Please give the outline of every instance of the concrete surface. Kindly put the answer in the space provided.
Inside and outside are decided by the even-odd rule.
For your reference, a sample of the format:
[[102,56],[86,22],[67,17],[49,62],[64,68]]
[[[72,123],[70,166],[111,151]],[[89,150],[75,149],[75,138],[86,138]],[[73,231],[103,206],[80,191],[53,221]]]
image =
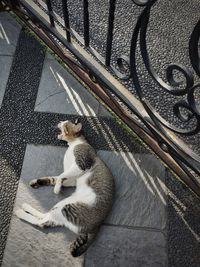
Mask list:
[[35,107],[35,111],[50,112],[60,113],[67,114],[73,114],[89,116],[95,116],[98,112],[98,108],[99,104],[87,91],[84,87],[77,83],[76,79],[71,75],[57,62],[46,57],[44,64],[43,70]]
[[0,55],[6,56],[5,55],[9,56],[13,56],[14,55],[18,39],[21,28],[21,26],[17,23],[15,19],[6,12],[1,12],[0,21]]
[[[83,261],[83,257],[74,259],[69,252],[69,246],[76,236],[67,229],[65,228],[39,229],[21,221],[14,215],[13,215],[4,256],[4,260],[2,266],[47,266],[51,267],[58,266],[62,266],[77,267],[82,266]],[[55,195],[52,190],[52,187],[44,187],[37,190],[32,189],[29,185],[30,180],[37,177],[45,176],[46,174],[53,175],[61,173],[62,169],[62,163],[64,152],[67,148],[48,146],[40,146],[28,145],[26,151],[16,198],[14,211],[25,202],[30,204],[37,209],[46,212],[55,204],[60,200],[69,195],[68,189],[60,195]]]
[[[146,160],[141,162],[141,158],[137,155],[133,155],[129,153],[119,153],[104,151],[99,151],[98,154],[107,164],[114,175],[116,186],[116,199],[111,213],[105,223],[94,246],[87,254],[87,267],[92,266],[92,261],[97,261],[94,266],[109,266],[112,261],[112,257],[115,257],[114,266],[131,266],[136,263],[140,266],[166,266],[166,240],[163,233],[160,230],[166,225],[165,204],[162,196],[156,197],[155,187],[151,190],[146,179],[149,179],[152,172],[149,166],[155,165],[154,171],[158,177],[162,180],[164,176],[163,168],[158,161],[151,155],[145,155]],[[79,259],[74,259],[69,252],[69,245],[75,238],[74,234],[64,228],[56,228],[41,230],[19,220],[13,215],[4,256],[3,266],[12,266],[16,261],[18,266],[48,266],[82,266],[83,262],[83,256]],[[36,190],[30,187],[29,183],[32,179],[48,175],[59,175],[62,171],[62,164],[63,158],[66,148],[61,147],[36,145],[27,145],[26,151],[16,198],[14,211],[18,208],[25,202],[31,205],[42,212],[46,212],[59,201],[68,196],[75,190],[63,188],[61,195],[55,195],[53,192],[53,187],[42,187]],[[105,258],[105,263],[101,265],[101,258]],[[146,162],[146,166],[141,166],[142,162]],[[100,259],[95,258],[97,253]],[[133,163],[127,161],[131,158]],[[115,258],[117,251],[119,255]],[[122,166],[117,169],[116,166]]]
[[93,246],[91,246],[87,253],[85,261],[85,266],[90,267],[111,267],[109,266],[117,267],[122,266],[131,267],[135,266],[140,267],[167,267],[167,253],[166,240],[164,235],[160,232],[146,231],[142,229],[131,229],[109,226],[111,227],[102,227],[97,239]]
[[12,62],[13,57],[16,47],[18,38],[21,28],[21,27],[17,22],[16,24],[16,20],[7,13],[3,12],[0,17],[0,67],[1,65],[0,72],[0,108],[2,102],[9,74]]
[[66,114],[71,114],[83,116],[111,116],[109,112],[96,100],[94,98],[81,84],[77,83],[77,80],[69,73],[55,60],[53,56],[48,53],[47,52],[45,60],[38,93],[35,106],[35,111],[46,112],[52,112]]
[[0,81],[1,79],[0,88],[0,106],[1,106],[3,99],[3,98],[5,91],[7,82],[9,75],[10,70],[12,62],[12,56],[4,56],[0,55],[0,67],[1,65],[0,74]]
[[126,226],[150,228],[158,230],[164,230],[166,227],[166,192],[163,190],[162,185],[165,181],[165,169],[153,155],[145,155],[121,152],[99,151],[98,153],[100,156],[107,164],[112,171],[115,178],[116,192],[116,198],[111,213],[105,222],[116,225],[122,225]]

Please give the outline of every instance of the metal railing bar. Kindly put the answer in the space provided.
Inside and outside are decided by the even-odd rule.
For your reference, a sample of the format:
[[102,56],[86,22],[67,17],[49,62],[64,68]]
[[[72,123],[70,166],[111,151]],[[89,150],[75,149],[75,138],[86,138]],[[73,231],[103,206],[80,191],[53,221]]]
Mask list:
[[9,0],[9,4],[13,7],[15,8],[15,7],[19,5],[19,0]]
[[[193,170],[197,169],[196,163],[189,153],[186,158],[184,157],[185,151],[182,149],[181,144],[175,142],[178,140],[169,142],[171,141],[164,136],[159,131],[154,123],[148,114],[145,110],[141,102],[136,99],[132,93],[131,93],[119,82],[100,64],[77,43],[72,40],[71,44],[66,40],[65,35],[65,31],[59,26],[55,28],[50,26],[47,14],[31,1],[29,0],[20,0],[22,6],[30,13],[30,17],[36,18],[40,21],[40,25],[44,27],[47,31],[49,33],[53,34],[77,59],[81,62],[85,69],[87,69],[96,77],[98,77],[98,81],[110,91],[118,97],[145,125],[145,128],[149,134],[153,134],[155,140],[160,141],[166,143],[170,151],[172,152],[171,155],[173,155],[175,160],[182,160],[186,164],[192,168]],[[167,134],[168,132],[166,128]]]
[[[87,47],[87,50],[98,59],[101,63],[105,65],[105,58],[102,56],[101,56],[99,52],[98,52],[90,45],[91,46]],[[85,44],[84,39],[81,35],[72,28],[69,28],[68,30],[74,38],[78,40],[78,42],[79,42],[83,45]],[[58,15],[54,10],[53,13],[54,19],[58,21],[64,28],[65,23],[63,18]],[[120,77],[120,74],[116,68],[112,66],[110,66],[110,68],[114,73],[114,74],[118,73],[118,77]],[[44,8],[46,8],[46,6],[42,0],[37,0],[38,3]],[[65,0],[61,0],[63,1]],[[66,27],[65,28],[66,30]]]
[[143,117],[147,120],[150,118],[145,110],[139,100],[136,99],[134,95],[130,92],[118,81],[102,66],[90,55],[76,42],[72,39],[70,44],[64,37],[66,32],[59,26],[55,28],[49,27],[48,18],[47,14],[42,10],[34,3],[30,0],[20,0],[20,2],[26,10],[36,17],[39,18],[38,19],[48,31],[56,36],[61,43],[63,43],[70,52],[75,55],[75,56],[87,69],[92,71],[95,76],[99,77],[99,80],[108,88],[112,91],[118,94],[120,98],[129,105],[131,110],[138,116],[139,115]]
[[85,46],[89,46],[90,39],[89,36],[89,15],[88,4],[88,0],[83,0],[83,14],[84,30],[84,38]]
[[[76,38],[83,46],[85,42],[84,41],[84,37],[83,37],[77,32],[72,28],[71,29],[70,25],[69,23],[68,32],[75,38]],[[66,25],[65,27],[65,22],[63,18],[58,15],[54,10],[52,13],[55,20],[56,21],[58,21],[65,29],[66,31],[67,29]],[[41,7],[42,6],[45,10],[47,10],[46,7],[45,3],[41,0],[37,0],[37,1]],[[61,0],[63,1],[65,0]]]
[[116,0],[110,0],[109,14],[108,27],[107,38],[106,53],[106,57],[105,64],[106,66],[110,66],[111,55],[112,47],[113,36],[114,22],[115,8]]
[[50,0],[46,0],[47,7],[48,11],[49,19],[52,27],[56,26],[55,25],[53,16],[52,11],[53,11],[52,8],[51,1]]
[[[49,27],[47,20],[47,16],[36,4],[33,8],[33,3],[30,4],[30,0],[21,0],[22,5],[33,13],[35,17],[39,19],[45,27],[61,41],[71,53],[75,55],[78,59],[87,69],[91,70],[94,75],[99,78],[99,79],[103,85],[110,89],[113,93],[117,95],[122,102],[126,103],[127,107],[137,116],[148,123],[152,124],[152,121],[140,101],[136,99],[134,95],[130,92],[119,82],[102,66],[95,60],[77,43],[73,41],[69,44],[64,37],[64,30],[59,27],[57,29]],[[43,19],[46,18],[46,21]]]
[[66,31],[66,36],[69,43],[71,41],[70,30],[69,32],[70,27],[69,18],[68,7],[67,0],[62,0],[63,15],[64,17],[64,23]]
[[[70,23],[65,22],[65,20],[61,17],[54,11],[53,10],[52,14],[55,20],[56,21],[57,21],[64,27],[66,31],[66,36],[68,31],[69,34],[71,38],[71,35],[75,37],[80,43],[84,45],[84,40],[75,30],[70,27]],[[47,10],[46,7],[45,3],[41,0],[37,0],[37,1],[41,7],[45,9],[46,10]],[[67,9],[66,20],[68,15],[68,21],[69,19],[69,14],[68,9],[67,0],[62,0],[64,3],[65,1],[67,2],[62,6],[67,5],[66,11]],[[64,10],[63,11],[64,13]],[[71,42],[71,39],[70,40]]]

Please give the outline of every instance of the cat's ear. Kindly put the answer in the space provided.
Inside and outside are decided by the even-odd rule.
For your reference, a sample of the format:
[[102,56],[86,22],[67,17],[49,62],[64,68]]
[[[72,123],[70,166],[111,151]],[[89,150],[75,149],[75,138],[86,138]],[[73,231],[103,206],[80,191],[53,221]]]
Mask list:
[[82,124],[80,123],[76,124],[74,127],[74,131],[76,134],[81,132],[82,128]]

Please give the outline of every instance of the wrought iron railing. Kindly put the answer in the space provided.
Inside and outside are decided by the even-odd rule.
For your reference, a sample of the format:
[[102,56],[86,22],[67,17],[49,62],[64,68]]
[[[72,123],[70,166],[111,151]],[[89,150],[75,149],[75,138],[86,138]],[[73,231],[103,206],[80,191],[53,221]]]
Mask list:
[[[48,32],[50,37],[54,42],[59,41],[73,54],[80,63],[98,83],[104,86],[108,92],[115,96],[139,119],[138,124],[154,138],[161,148],[173,158],[180,167],[184,170],[188,177],[185,181],[196,193],[200,195],[200,162],[199,149],[196,150],[186,145],[187,137],[193,137],[196,141],[195,145],[198,146],[200,138],[200,83],[199,79],[200,75],[200,54],[199,50],[200,34],[200,20],[196,22],[190,36],[188,43],[189,55],[191,66],[174,63],[168,64],[165,70],[166,78],[164,79],[156,72],[150,59],[147,44],[147,33],[153,8],[157,4],[158,0],[129,0],[133,5],[142,7],[141,12],[136,21],[130,42],[130,46],[129,55],[123,55],[117,58],[117,63],[114,67],[111,62],[113,43],[113,38],[115,18],[116,0],[109,0],[109,11],[107,29],[107,35],[105,53],[105,57],[99,54],[90,44],[90,14],[89,9],[90,1],[83,0],[83,30],[82,35],[78,34],[70,25],[70,17],[68,6],[69,2],[66,0],[61,1],[62,5],[63,17],[58,16],[52,7],[53,0],[37,0],[33,1],[27,0],[17,0],[13,1],[1,1],[18,10],[24,14]],[[143,67],[145,67],[151,78],[163,92],[172,97],[172,101],[176,101],[172,105],[173,115],[176,120],[176,123],[167,120],[152,104],[147,98],[144,91],[144,86],[140,79],[141,71],[138,71],[138,63],[137,52],[141,55]],[[131,79],[135,89],[136,96],[125,85],[125,81],[130,82]],[[177,102],[174,97],[178,97]]]

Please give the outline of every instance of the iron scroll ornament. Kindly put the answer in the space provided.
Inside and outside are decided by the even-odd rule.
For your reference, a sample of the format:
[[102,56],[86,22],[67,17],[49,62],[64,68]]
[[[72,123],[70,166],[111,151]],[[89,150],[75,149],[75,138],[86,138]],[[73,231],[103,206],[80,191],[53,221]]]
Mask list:
[[150,2],[153,0],[132,0],[136,5],[141,6],[145,6]]
[[200,78],[200,55],[198,50],[199,50],[200,32],[200,20],[199,20],[194,28],[194,29],[191,36],[189,46],[189,52],[191,63],[195,71]]
[[[200,88],[199,84],[194,86],[194,77],[191,71],[187,67],[180,64],[171,64],[167,67],[166,71],[166,75],[167,83],[157,74],[152,65],[149,57],[147,48],[146,39],[147,30],[149,22],[150,16],[150,12],[152,7],[158,0],[131,0],[136,4],[145,7],[139,17],[133,32],[131,43],[130,56],[130,71],[137,94],[145,109],[151,118],[157,126],[161,129],[160,125],[164,126],[176,133],[187,135],[194,135],[200,131],[200,114],[197,108],[196,100],[194,96],[194,91]],[[167,92],[175,96],[187,96],[187,101],[183,100],[179,101],[174,104],[173,111],[175,116],[182,122],[190,122],[191,119],[195,119],[195,126],[191,129],[181,129],[171,124],[161,117],[150,104],[145,98],[140,83],[137,72],[136,51],[137,43],[139,42],[140,49],[143,61],[146,68],[148,72],[153,79],[161,88]],[[174,71],[178,71],[180,73],[184,76],[184,80],[176,80],[174,76]],[[194,37],[194,30],[193,33],[193,46],[191,47],[196,47],[194,40],[198,42],[198,38]],[[185,80],[185,85],[183,89],[179,87]],[[185,115],[181,114],[181,109],[188,113]]]
[[[117,58],[117,63],[116,61],[119,71],[111,66],[110,67],[111,69],[119,79],[124,80],[128,80],[130,77],[130,72],[125,66],[125,65],[130,67],[130,59],[125,55],[121,55],[121,56]],[[134,4],[141,7],[146,6],[151,0],[132,0]]]

